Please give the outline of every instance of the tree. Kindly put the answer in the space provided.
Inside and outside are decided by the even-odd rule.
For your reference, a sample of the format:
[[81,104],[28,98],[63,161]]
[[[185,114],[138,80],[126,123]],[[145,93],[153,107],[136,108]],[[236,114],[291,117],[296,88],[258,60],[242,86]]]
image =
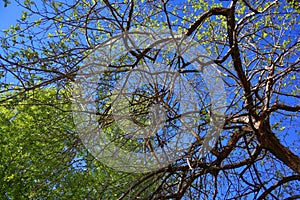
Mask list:
[[33,92],[27,93],[28,97],[20,96],[21,99],[8,101],[0,110],[1,116],[1,127],[0,131],[1,139],[0,169],[1,177],[1,199],[35,199],[39,198],[54,199],[66,198],[71,199],[95,199],[104,199],[113,198],[120,195],[127,190],[127,184],[140,176],[118,172],[104,166],[91,155],[87,151],[82,144],[76,133],[70,110],[70,103],[63,98],[67,91],[58,92],[52,87],[45,89],[38,89]]
[[[197,122],[198,127],[194,140],[188,145],[192,151],[165,167],[151,172],[135,175],[113,171],[116,175],[133,177],[131,184],[121,189],[119,184],[130,182],[121,178],[117,184],[109,184],[111,180],[91,174],[89,187],[79,187],[85,195],[105,180],[113,189],[104,189],[90,198],[100,197],[104,194],[116,194],[116,198],[123,199],[143,198],[148,199],[197,199],[201,198],[224,199],[237,199],[245,197],[257,199],[273,198],[278,199],[299,197],[300,161],[299,154],[299,90],[297,82],[299,78],[299,15],[296,1],[264,1],[234,0],[229,2],[183,1],[96,1],[76,1],[71,3],[63,1],[17,2],[24,7],[24,11],[18,24],[3,32],[1,39],[3,51],[0,56],[2,69],[1,76],[1,104],[16,102],[39,89],[50,87],[54,90],[40,100],[45,104],[57,93],[70,90],[70,83],[76,81],[84,65],[83,61],[96,51],[93,51],[112,37],[130,30],[144,30],[156,28],[171,30],[175,33],[184,34],[203,46],[220,72],[226,87],[227,101],[224,126],[219,138],[211,151],[201,159],[198,158],[199,149],[203,148],[203,133],[207,132],[210,122],[214,120],[210,114],[212,106],[208,99],[203,98]],[[148,48],[140,49],[129,50],[126,55],[115,58],[106,73],[101,74],[98,97],[98,121],[116,143],[128,149],[142,149],[147,152],[152,152],[149,141],[156,145],[162,144],[158,137],[150,137],[141,142],[134,138],[127,138],[125,132],[117,128],[117,120],[111,115],[114,110],[113,93],[117,83],[125,74],[142,62],[160,63],[163,59],[154,57],[160,50]],[[170,136],[178,126],[180,102],[168,97],[170,88],[164,88],[157,84],[132,92],[129,107],[124,109],[134,113],[132,121],[146,126],[148,122],[149,108],[154,102],[162,102],[166,109],[167,123],[165,130]],[[191,77],[198,76],[181,57],[173,54],[161,56],[170,59],[163,64],[178,71],[182,76]],[[67,133],[68,140],[59,142],[60,147],[74,145],[75,141],[79,149],[84,147],[75,134]],[[77,173],[64,171],[64,176],[68,177],[64,183],[71,183],[74,177],[79,181],[83,172]],[[43,165],[66,169],[66,161],[51,165],[54,158],[50,157]],[[49,115],[43,123],[50,124],[56,116]],[[42,190],[53,194],[59,191],[56,187]],[[74,128],[69,120],[66,128],[61,126],[59,130],[66,130]],[[29,133],[38,127],[32,122],[27,128]],[[74,153],[66,152],[68,161],[74,161]],[[11,127],[7,114],[2,127]],[[29,106],[19,112],[25,114],[35,107]],[[53,101],[51,111],[59,112],[56,107],[58,102]],[[6,182],[15,172],[11,169],[6,176]],[[45,113],[40,108],[35,115],[40,117]],[[62,95],[62,100],[68,100],[71,95]],[[48,135],[42,132],[43,141],[47,140]],[[23,159],[30,162],[29,158],[19,158],[17,166]],[[45,147],[45,152],[51,153],[53,149]],[[200,80],[193,89],[199,90]],[[57,196],[66,197],[66,193],[58,193]],[[117,104],[121,107],[126,104],[122,101]],[[31,178],[32,187],[37,178]],[[66,132],[59,131],[53,135],[59,135]],[[16,137],[21,133],[17,126]],[[7,107],[1,112],[8,113]],[[68,121],[71,116],[64,116]],[[27,165],[23,168],[33,168]],[[10,157],[4,154],[3,158]]]

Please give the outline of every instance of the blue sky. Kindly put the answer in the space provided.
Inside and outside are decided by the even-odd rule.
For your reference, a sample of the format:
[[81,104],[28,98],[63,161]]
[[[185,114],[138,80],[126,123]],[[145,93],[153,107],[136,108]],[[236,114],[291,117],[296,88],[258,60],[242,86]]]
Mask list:
[[[0,0],[0,17],[1,21],[0,26],[0,35],[2,34],[2,30],[9,28],[10,25],[15,24],[17,23],[17,19],[19,19],[22,13],[23,8],[16,3],[15,1],[11,1],[11,3],[6,6],[8,7],[4,7],[4,3],[3,0]],[[280,131],[278,132],[295,131],[292,129],[291,131],[289,124],[286,124],[286,128],[284,131]],[[218,1],[223,3],[221,4],[225,7],[226,7],[231,3],[228,1]],[[293,140],[296,134],[291,134],[287,137],[291,137]],[[290,140],[289,138],[287,143],[286,141],[286,145],[289,146],[289,142]],[[291,104],[291,98],[287,99]],[[0,54],[2,53],[2,49],[0,47]],[[294,117],[293,123],[295,123],[295,120],[297,120],[297,118],[295,119]],[[276,118],[271,120],[275,120],[276,122]],[[300,149],[298,149],[298,151],[299,153]]]
[[22,12],[22,8],[19,6],[18,6],[16,2],[10,2],[12,3],[6,6],[8,7],[4,7],[4,3],[2,0],[0,3],[0,20],[1,18],[0,26],[0,30],[7,29],[11,24],[15,24],[17,23],[17,19],[20,18]]
[[[1,30],[9,28],[10,25],[15,24],[17,23],[17,19],[20,18],[22,11],[21,13],[22,8],[19,6],[18,6],[16,2],[13,2],[6,7],[4,7],[4,4],[2,0],[0,0],[0,17],[1,21],[0,26],[0,30]],[[287,127],[284,131],[278,131],[278,134],[285,134],[283,133],[288,132],[290,133],[285,140],[283,140],[284,145],[286,146],[293,147],[293,145],[291,143],[299,136],[293,133],[295,130],[292,126],[290,129],[289,124],[286,124],[286,128]],[[300,149],[292,149],[293,151],[299,155]],[[223,6],[227,7],[229,3],[224,1],[223,4]],[[297,118],[293,118],[293,123],[296,123]],[[275,119],[271,119],[275,121],[278,119],[276,118]],[[0,47],[0,55],[2,51]]]

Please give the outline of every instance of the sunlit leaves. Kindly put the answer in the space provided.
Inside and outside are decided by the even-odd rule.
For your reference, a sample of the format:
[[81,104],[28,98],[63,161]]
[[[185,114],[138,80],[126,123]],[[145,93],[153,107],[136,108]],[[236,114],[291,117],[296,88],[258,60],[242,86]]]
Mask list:
[[[197,194],[204,198],[211,197],[213,193],[213,180],[210,173],[218,175],[217,188],[220,192],[216,198],[232,198],[239,199],[248,194],[252,197],[266,188],[256,182],[261,179],[268,186],[292,171],[285,167],[280,168],[280,174],[276,171],[278,166],[284,165],[269,152],[261,152],[256,158],[252,151],[262,143],[257,140],[257,133],[250,128],[256,128],[255,116],[251,118],[253,122],[231,122],[230,118],[245,117],[255,113],[260,120],[270,113],[270,129],[275,132],[279,140],[292,143],[294,148],[298,147],[294,134],[297,133],[297,113],[291,113],[280,110],[273,111],[274,105],[279,104],[297,105],[299,97],[298,77],[299,39],[299,17],[296,13],[294,5],[285,1],[236,1],[234,34],[234,41],[241,59],[241,73],[237,74],[235,65],[238,58],[232,55],[228,32],[228,21],[225,16],[215,15],[207,17],[194,31],[190,39],[196,40],[205,50],[205,55],[219,62],[229,51],[228,57],[216,66],[222,72],[229,96],[228,101],[229,105],[226,128],[213,154],[202,160],[196,159],[190,162],[195,166],[188,166],[189,160],[183,159],[174,164],[175,168],[169,168],[171,175],[162,186],[141,184],[132,189],[137,176],[120,173],[103,166],[86,151],[75,133],[70,113],[65,111],[70,109],[69,104],[64,104],[69,98],[67,93],[61,94],[70,84],[79,68],[83,65],[83,59],[96,47],[107,39],[120,33],[130,24],[129,30],[166,29],[171,28],[174,33],[184,33],[204,13],[212,8],[230,6],[230,1],[208,1],[200,0],[174,1],[109,1],[107,5],[102,1],[91,0],[73,1],[38,1],[24,0],[23,6],[30,9],[23,11],[16,25],[12,25],[6,30],[2,30],[1,43],[1,98],[0,155],[1,198],[42,198],[49,199],[62,198],[69,199],[75,196],[79,199],[106,199],[119,198],[129,187],[131,195],[146,194],[151,195],[152,189],[147,193],[145,188],[157,189],[156,193],[164,194],[177,195],[182,185],[191,184],[186,193],[192,197]],[[113,124],[106,129],[106,134],[126,149],[143,148],[135,139],[125,139],[126,133],[118,128],[111,117],[109,92],[102,91],[113,88],[118,75],[105,75],[99,93],[101,108],[108,111],[106,125]],[[243,85],[238,77],[242,74],[250,86],[250,95],[254,100],[254,104],[251,108],[247,105]],[[147,100],[135,97],[132,112],[147,113]],[[248,127],[236,135],[241,137],[227,156],[228,143],[238,130]],[[208,112],[203,112],[201,120],[208,124],[211,120]],[[146,125],[150,122],[142,115],[137,115],[137,121]],[[282,194],[293,187],[281,187]],[[132,2],[134,5],[130,20],[129,15]],[[193,182],[191,178],[196,174],[201,174]],[[200,126],[198,132],[204,131],[204,126]],[[211,163],[219,157],[223,159]],[[231,186],[232,182],[240,187]],[[264,177],[266,171],[269,177]],[[265,111],[265,115],[259,117]]]
[[27,11],[23,11],[22,13],[21,20],[24,21],[25,21],[28,15],[28,12]]

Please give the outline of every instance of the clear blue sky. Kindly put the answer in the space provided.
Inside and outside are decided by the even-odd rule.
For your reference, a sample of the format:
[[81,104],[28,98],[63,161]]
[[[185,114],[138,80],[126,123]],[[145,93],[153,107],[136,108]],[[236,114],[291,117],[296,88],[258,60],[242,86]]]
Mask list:
[[16,2],[12,1],[11,4],[8,4],[7,7],[4,7],[4,3],[3,0],[1,0],[0,3],[0,26],[1,34],[3,29],[7,29],[12,24],[16,24],[17,22],[16,20],[21,17],[22,12],[22,8],[19,6],[18,6]]

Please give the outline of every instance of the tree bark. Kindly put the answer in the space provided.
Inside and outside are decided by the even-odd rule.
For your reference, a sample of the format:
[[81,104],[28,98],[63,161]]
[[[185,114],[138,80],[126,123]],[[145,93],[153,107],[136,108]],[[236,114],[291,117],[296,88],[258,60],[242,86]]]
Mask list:
[[300,160],[299,156],[295,155],[290,149],[281,144],[280,140],[279,140],[271,130],[268,121],[266,122],[265,120],[265,123],[261,125],[258,131],[259,132],[258,139],[262,146],[264,148],[268,150],[275,156],[294,171],[300,175]]

